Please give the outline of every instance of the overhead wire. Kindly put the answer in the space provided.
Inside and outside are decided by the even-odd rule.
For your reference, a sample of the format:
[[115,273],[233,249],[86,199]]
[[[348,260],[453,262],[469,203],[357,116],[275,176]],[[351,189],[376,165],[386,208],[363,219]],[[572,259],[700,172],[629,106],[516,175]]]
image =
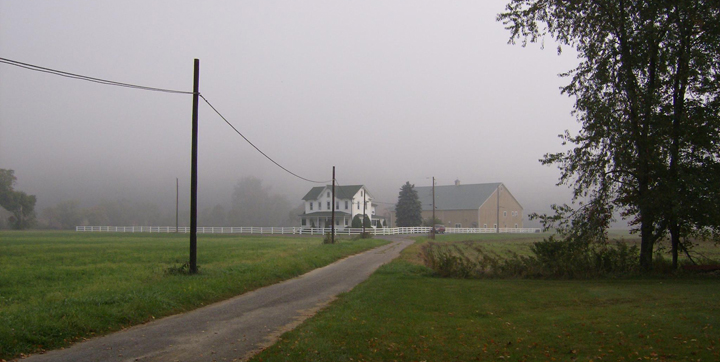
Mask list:
[[69,78],[87,81],[102,84],[151,91],[181,94],[195,94],[191,91],[184,91],[160,88],[139,85],[119,82],[72,73],[25,63],[5,58],[0,58],[0,63],[2,63],[30,70],[47,73]]
[[[123,87],[134,89],[179,94],[195,94],[195,92],[152,87],[114,81],[77,74],[17,61],[0,57],[0,63],[6,64],[34,71],[41,72],[74,79],[81,80],[107,85]],[[226,119],[201,93],[196,94],[205,101],[211,108],[216,113],[239,135],[262,155],[274,164],[286,172],[302,180],[313,183],[327,183],[333,181],[316,181],[301,176],[289,170],[274,160],[254,144]]]
[[270,161],[283,170],[292,175],[298,178],[308,182],[321,184],[325,184],[333,180],[319,181],[313,180],[305,178],[289,170],[277,162],[261,150],[254,144],[233,125],[201,94],[198,96],[203,99],[211,108],[215,112],[239,135],[249,144],[254,148],[261,154]]

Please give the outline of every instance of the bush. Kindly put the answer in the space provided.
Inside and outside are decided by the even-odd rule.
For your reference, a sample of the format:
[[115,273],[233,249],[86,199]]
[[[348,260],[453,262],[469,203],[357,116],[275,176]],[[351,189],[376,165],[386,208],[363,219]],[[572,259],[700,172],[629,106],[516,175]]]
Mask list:
[[359,227],[371,228],[372,227],[371,218],[366,215],[368,214],[364,214],[362,220],[362,226]]
[[[533,244],[531,248],[532,256],[521,256],[513,253],[507,258],[486,251],[480,246],[471,242],[438,244],[434,242],[422,244],[421,251],[425,265],[434,270],[440,277],[468,278],[497,277],[546,278],[565,278],[569,279],[588,278],[635,273],[639,271],[639,248],[619,242],[613,246],[607,245],[589,246],[565,240],[557,240],[552,238]],[[469,253],[477,255],[470,258]]]
[[432,242],[428,242],[421,246],[421,250],[425,265],[434,270],[440,277],[448,277],[467,278],[471,276],[476,269],[477,263],[469,258],[462,250],[455,245],[449,247]]
[[362,222],[361,218],[359,214],[358,214],[354,216],[351,223],[351,228],[362,228]]

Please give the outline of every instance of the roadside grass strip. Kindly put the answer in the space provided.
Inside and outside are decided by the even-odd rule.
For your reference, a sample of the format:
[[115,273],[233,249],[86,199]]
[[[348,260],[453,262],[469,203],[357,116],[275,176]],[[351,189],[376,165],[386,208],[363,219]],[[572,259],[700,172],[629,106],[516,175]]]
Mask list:
[[720,361],[720,279],[716,277],[645,277],[614,279],[574,280],[490,279],[443,279],[435,276],[431,270],[417,263],[418,243],[404,250],[400,258],[382,267],[367,280],[296,329],[283,335],[278,343],[255,356],[252,361],[637,361]]
[[198,262],[200,274],[183,275],[183,265],[188,259],[189,243],[187,234],[89,234],[69,232],[0,232],[0,360],[67,346],[74,342],[115,331],[161,317],[186,311],[294,277],[342,258],[387,243],[380,239],[345,240],[333,245],[323,245],[321,237],[283,237],[223,235],[198,235]]

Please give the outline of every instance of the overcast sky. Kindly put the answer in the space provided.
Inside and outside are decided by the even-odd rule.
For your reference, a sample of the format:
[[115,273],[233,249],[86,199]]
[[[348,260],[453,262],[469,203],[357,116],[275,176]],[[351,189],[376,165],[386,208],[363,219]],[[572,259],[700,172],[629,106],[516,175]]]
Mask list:
[[[572,100],[558,91],[569,80],[557,77],[578,63],[571,51],[558,56],[554,47],[507,45],[509,33],[494,19],[504,8],[506,0],[460,1],[298,1],[98,1],[52,1],[0,0],[0,57],[99,78],[163,88],[192,91],[193,58],[200,59],[200,92],[258,147],[293,172],[313,180],[329,180],[334,165],[340,184],[365,184],[379,201],[396,202],[399,188],[406,180],[423,187],[435,176],[438,184],[503,182],[528,212],[546,210],[551,203],[569,202],[570,190],[555,186],[560,171],[537,162],[544,153],[563,150],[557,135],[579,127],[571,114]],[[15,169],[18,189],[38,195],[38,207],[49,206],[66,199],[141,198],[174,202],[176,176],[186,201],[189,191],[192,96],[113,87],[74,80],[0,64],[0,168]],[[234,183],[243,176],[256,176],[297,203],[313,185],[285,173],[250,147],[205,104],[200,104],[199,181],[201,206],[228,200]]]

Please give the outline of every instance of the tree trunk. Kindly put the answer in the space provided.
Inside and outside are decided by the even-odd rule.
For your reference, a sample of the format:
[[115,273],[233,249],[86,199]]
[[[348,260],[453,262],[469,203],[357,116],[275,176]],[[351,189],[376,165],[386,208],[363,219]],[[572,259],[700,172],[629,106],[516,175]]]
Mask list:
[[673,222],[670,226],[671,241],[672,255],[672,265],[673,269],[678,269],[678,254],[680,239],[680,230],[679,226],[677,222]]

